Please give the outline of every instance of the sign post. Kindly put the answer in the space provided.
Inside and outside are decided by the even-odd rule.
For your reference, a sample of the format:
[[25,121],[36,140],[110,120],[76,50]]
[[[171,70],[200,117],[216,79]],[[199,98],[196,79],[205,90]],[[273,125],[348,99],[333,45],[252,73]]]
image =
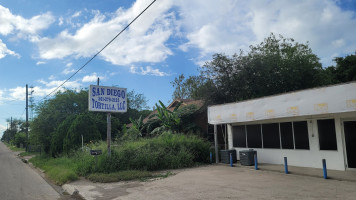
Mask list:
[[111,87],[95,85],[90,85],[89,92],[88,107],[89,111],[100,112],[107,112],[107,140],[108,156],[111,156],[111,119],[111,113],[122,113],[127,112],[127,97],[126,93],[127,89],[125,88]]

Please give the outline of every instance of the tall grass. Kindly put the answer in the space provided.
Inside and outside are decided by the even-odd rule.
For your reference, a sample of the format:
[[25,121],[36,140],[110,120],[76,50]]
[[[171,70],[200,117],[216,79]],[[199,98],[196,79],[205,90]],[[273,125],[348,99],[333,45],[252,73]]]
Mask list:
[[63,157],[57,158],[53,158],[46,156],[37,156],[30,159],[30,162],[34,164],[34,166],[35,166],[44,170],[47,175],[51,180],[55,181],[56,184],[61,185],[69,181],[73,181],[78,179],[78,175],[76,172],[77,164],[78,163],[74,162],[73,158]]

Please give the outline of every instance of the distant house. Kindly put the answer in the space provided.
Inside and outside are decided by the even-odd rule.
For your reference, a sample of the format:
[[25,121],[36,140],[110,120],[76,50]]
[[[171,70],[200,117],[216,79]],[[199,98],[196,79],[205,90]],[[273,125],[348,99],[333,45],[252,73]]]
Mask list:
[[[214,140],[214,135],[213,126],[208,123],[207,109],[204,104],[204,100],[182,99],[175,99],[172,103],[167,106],[168,109],[172,111],[176,108],[177,105],[181,102],[180,108],[182,108],[189,105],[193,105],[197,106],[197,111],[193,114],[192,119],[193,117],[193,122],[199,127],[202,134],[201,136],[208,139],[209,141],[213,142]],[[227,138],[226,125],[220,125],[222,126],[218,126],[217,133],[218,131],[218,142],[219,148],[223,149],[226,147],[227,149],[227,143],[225,145],[225,141],[227,142]],[[153,110],[148,116],[143,119],[143,123],[145,124],[151,120],[157,119],[157,117],[153,115],[157,114],[157,110]],[[131,122],[130,124],[127,125],[128,128],[132,126]]]
[[[180,102],[181,102],[180,108],[182,108],[189,105],[194,105],[197,107],[197,111],[198,112],[194,113],[194,123],[200,128],[202,132],[206,133],[208,130],[208,126],[207,119],[206,110],[202,110],[202,109],[204,105],[204,101],[200,100],[184,99],[175,99],[171,104],[167,106],[167,110],[168,109],[171,111],[173,111]],[[143,123],[147,123],[148,121],[152,119],[156,119],[158,117],[151,117],[156,114],[157,114],[157,110],[155,110],[149,114],[143,121]]]

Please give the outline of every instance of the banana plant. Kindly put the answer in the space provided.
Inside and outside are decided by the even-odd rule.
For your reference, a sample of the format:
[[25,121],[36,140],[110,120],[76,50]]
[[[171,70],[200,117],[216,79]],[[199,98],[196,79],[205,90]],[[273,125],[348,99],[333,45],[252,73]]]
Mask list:
[[169,130],[175,131],[180,124],[181,123],[181,119],[179,117],[177,113],[177,111],[181,104],[181,102],[180,101],[176,107],[175,107],[173,111],[170,111],[160,100],[159,103],[161,105],[156,104],[157,112],[156,117],[160,120],[163,127]]
[[129,120],[130,120],[132,124],[132,128],[134,128],[140,131],[141,132],[144,127],[143,118],[141,114],[139,118],[134,120],[130,117]]

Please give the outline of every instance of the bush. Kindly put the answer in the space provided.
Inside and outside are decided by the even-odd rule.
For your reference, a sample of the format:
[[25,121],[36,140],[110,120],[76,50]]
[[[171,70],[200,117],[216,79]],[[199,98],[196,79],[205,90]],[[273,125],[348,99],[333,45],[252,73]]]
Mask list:
[[23,133],[21,132],[16,134],[13,142],[15,146],[16,145],[18,147],[20,147],[20,144],[23,144],[25,146],[27,144],[27,140],[26,133]]
[[110,158],[106,156],[107,152],[105,149],[99,158],[99,172],[107,173],[122,170],[155,170],[179,168],[192,166],[196,163],[207,163],[209,160],[209,150],[210,144],[197,136],[190,136],[178,134],[173,134],[168,131],[157,137],[148,139],[143,139],[136,141],[128,141],[113,148],[111,152],[112,154]]

